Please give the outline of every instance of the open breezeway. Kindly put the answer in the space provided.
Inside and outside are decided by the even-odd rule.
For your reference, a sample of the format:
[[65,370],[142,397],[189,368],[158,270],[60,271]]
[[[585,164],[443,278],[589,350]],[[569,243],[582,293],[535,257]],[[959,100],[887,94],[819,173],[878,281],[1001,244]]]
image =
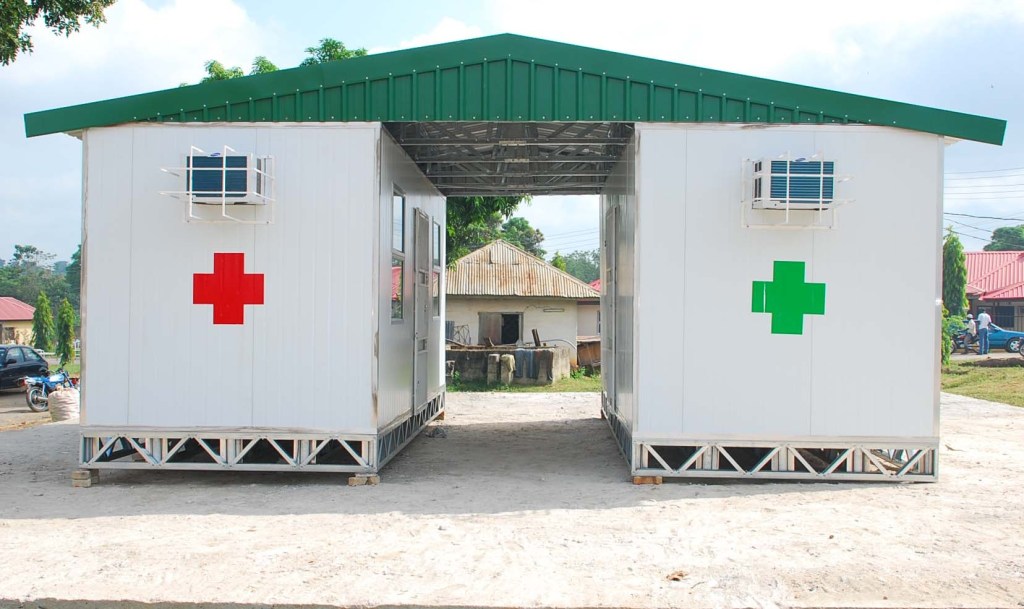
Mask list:
[[347,487],[344,475],[230,472],[103,471],[101,484],[89,489],[71,489],[68,478],[75,462],[75,424],[48,425],[0,435],[0,554],[5,557],[0,586],[0,607],[19,606],[20,600],[63,599],[46,607],[84,606],[82,601],[177,602],[238,609],[285,602],[304,607],[376,604],[407,606],[728,606],[1017,607],[1024,599],[1024,445],[1024,409],[949,395],[942,398],[941,475],[935,484],[670,483],[655,488],[624,484],[628,473],[599,414],[598,396],[591,394],[450,394],[446,421],[436,422],[383,470],[381,486]]

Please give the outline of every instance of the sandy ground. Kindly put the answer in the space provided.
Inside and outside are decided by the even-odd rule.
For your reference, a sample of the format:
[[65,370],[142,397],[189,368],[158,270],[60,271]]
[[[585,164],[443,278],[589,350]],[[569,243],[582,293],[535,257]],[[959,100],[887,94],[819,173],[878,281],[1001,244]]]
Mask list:
[[53,424],[0,434],[0,607],[107,607],[141,607],[143,602],[170,602],[159,607],[242,607],[355,605],[439,606],[806,607],[1022,607],[1024,594],[1024,409],[945,394],[940,482],[933,484],[668,483],[661,486],[634,486],[604,422],[597,418],[598,398],[591,394],[451,394],[444,437],[419,437],[384,470],[380,487],[348,487],[341,475],[171,472],[104,472],[99,487],[72,489],[68,477],[75,464],[75,424]]
[[0,431],[23,428],[48,422],[52,419],[48,412],[38,413],[32,412],[26,404],[24,389],[10,390],[0,390]]

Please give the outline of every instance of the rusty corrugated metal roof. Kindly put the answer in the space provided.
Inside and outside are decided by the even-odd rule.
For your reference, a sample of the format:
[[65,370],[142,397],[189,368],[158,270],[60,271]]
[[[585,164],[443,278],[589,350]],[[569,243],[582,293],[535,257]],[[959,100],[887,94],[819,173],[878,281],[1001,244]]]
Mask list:
[[551,297],[575,299],[586,298],[598,298],[599,294],[585,283],[505,241],[497,240],[457,260],[454,269],[447,273],[447,295],[452,296],[498,296]]

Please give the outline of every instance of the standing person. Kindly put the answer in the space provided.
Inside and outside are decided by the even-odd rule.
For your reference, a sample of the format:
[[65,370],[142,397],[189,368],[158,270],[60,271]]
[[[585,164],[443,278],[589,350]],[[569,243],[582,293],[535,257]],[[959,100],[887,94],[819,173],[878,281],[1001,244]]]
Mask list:
[[967,354],[972,346],[976,344],[978,340],[977,325],[973,315],[969,313],[967,316],[967,330],[964,339],[964,353]]
[[977,329],[979,337],[979,354],[984,355],[989,353],[989,327],[991,323],[991,318],[985,309],[981,309],[977,318]]

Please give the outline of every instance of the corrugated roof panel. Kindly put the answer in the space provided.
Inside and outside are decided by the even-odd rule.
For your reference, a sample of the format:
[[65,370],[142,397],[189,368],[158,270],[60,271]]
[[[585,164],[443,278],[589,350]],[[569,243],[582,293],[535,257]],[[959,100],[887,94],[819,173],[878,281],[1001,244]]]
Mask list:
[[1016,251],[1000,251],[996,252],[965,252],[968,277],[967,293],[972,296],[977,296],[983,300],[999,298],[1003,299],[1019,297],[1006,295],[1014,292],[1010,290],[1024,284],[1024,252]]
[[13,297],[0,297],[0,321],[30,321],[33,319],[35,308]]
[[457,260],[454,269],[447,272],[447,295],[452,296],[504,296],[573,298],[598,298],[599,294],[587,284],[516,247],[502,240],[497,240]]
[[27,134],[32,136],[133,122],[290,122],[343,121],[429,122],[446,121],[571,121],[759,123],[858,123],[901,128],[1001,145],[1005,131],[1005,121],[566,44],[509,34],[499,35],[391,52],[228,80],[171,89],[24,115]]

